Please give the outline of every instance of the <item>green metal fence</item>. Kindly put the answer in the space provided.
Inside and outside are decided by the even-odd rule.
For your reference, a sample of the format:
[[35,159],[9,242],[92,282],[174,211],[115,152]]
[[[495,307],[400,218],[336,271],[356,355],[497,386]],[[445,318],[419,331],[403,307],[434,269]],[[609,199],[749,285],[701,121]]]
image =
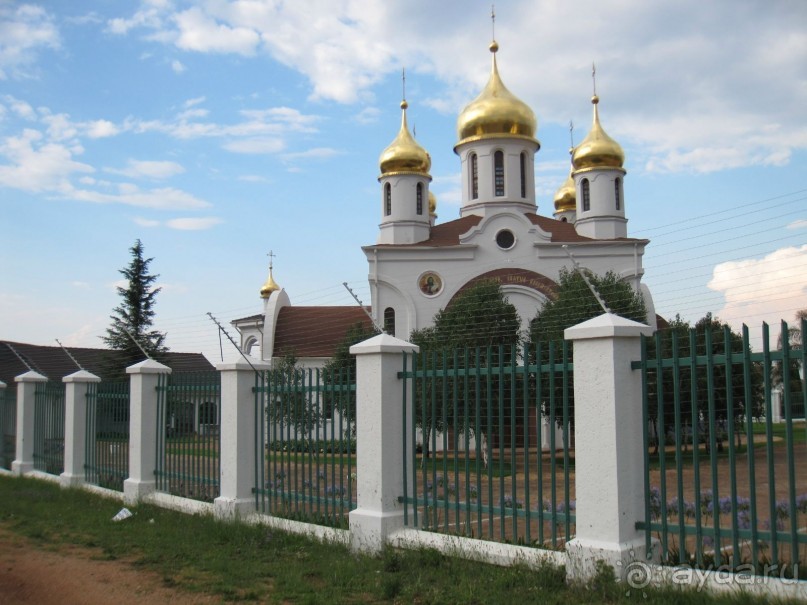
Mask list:
[[160,376],[158,387],[158,414],[156,448],[157,467],[155,473],[157,490],[183,497],[212,502],[220,493],[220,374],[215,372],[183,373]]
[[0,467],[9,471],[16,454],[16,388],[8,387],[4,389],[0,389]]
[[87,404],[85,454],[85,480],[89,483],[117,491],[123,491],[123,483],[129,473],[129,445],[130,385],[129,381],[93,383],[89,384],[86,399]]
[[60,475],[64,470],[65,401],[65,389],[64,384],[60,382],[50,381],[36,384],[34,412],[34,440],[33,457],[34,469],[55,475]]
[[411,401],[413,413],[409,418],[404,405],[404,477],[410,468],[413,482],[404,482],[402,500],[405,504],[405,523],[409,526],[472,537],[557,549],[574,536],[574,456],[570,445],[573,423],[573,367],[570,347],[566,342],[529,344],[523,348],[503,346],[405,356],[402,373],[405,401]]
[[355,415],[355,376],[348,369],[331,372],[318,369],[284,368],[256,374],[255,395],[255,418],[257,453],[255,485],[256,509],[263,513],[337,527],[347,527],[349,511],[355,509],[355,483],[356,445],[353,419]]
[[[659,333],[642,341],[642,359],[632,366],[641,370],[644,397],[646,510],[644,521],[636,525],[646,530],[648,548],[653,536],[659,539],[663,560],[669,563],[748,570],[792,577],[799,574],[798,567],[807,554],[807,424],[794,421],[794,407],[807,404],[803,375],[807,355],[803,346],[790,343],[787,324],[783,323],[780,348],[770,348],[768,325],[763,326],[763,351],[755,354],[751,349],[748,330],[744,325],[741,338],[726,330],[719,332]],[[773,392],[782,391],[783,422],[773,423]]]

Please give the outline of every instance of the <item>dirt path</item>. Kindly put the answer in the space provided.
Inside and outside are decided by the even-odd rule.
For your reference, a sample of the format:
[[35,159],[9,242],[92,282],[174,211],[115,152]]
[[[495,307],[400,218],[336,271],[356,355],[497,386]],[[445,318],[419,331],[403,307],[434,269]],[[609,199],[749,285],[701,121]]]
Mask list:
[[0,528],[0,602],[4,605],[28,604],[45,605],[135,605],[165,603],[184,605],[220,603],[219,599],[205,595],[198,595],[166,587],[157,573],[138,569],[126,562],[92,559],[100,554],[90,549],[67,546],[61,547],[57,550],[43,550],[24,538]]

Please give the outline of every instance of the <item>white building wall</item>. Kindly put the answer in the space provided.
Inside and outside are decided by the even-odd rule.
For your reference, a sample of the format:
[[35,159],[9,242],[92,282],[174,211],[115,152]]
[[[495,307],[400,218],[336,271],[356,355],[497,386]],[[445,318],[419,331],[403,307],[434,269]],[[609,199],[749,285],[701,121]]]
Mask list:
[[[365,251],[370,262],[370,277],[374,320],[383,325],[384,310],[389,307],[395,308],[397,338],[407,339],[412,331],[431,325],[435,314],[446,306],[461,288],[474,278],[494,270],[507,269],[532,271],[557,282],[561,268],[572,268],[572,264],[562,244],[550,242],[551,237],[519,212],[501,212],[484,218],[476,227],[460,237],[463,246],[434,248],[416,247],[401,248],[367,247]],[[632,242],[603,241],[568,245],[581,266],[601,275],[611,270],[634,285],[642,273],[641,261],[644,245]],[[503,290],[517,308],[524,329],[546,301],[546,296],[530,287],[504,283]],[[419,288],[419,279],[426,271],[435,273],[442,279],[443,289],[435,296],[426,296]],[[515,244],[510,250],[501,250],[496,243],[496,234],[503,229],[509,229],[515,235]]]

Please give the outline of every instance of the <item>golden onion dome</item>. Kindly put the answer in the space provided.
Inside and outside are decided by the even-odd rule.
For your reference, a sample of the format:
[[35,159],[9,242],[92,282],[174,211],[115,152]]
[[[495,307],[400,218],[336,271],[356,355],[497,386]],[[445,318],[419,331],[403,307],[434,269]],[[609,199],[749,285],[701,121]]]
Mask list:
[[460,143],[471,138],[490,136],[513,135],[534,139],[537,126],[535,114],[529,106],[514,95],[506,88],[499,76],[496,59],[498,45],[494,40],[489,47],[493,54],[491,75],[485,87],[478,97],[466,106],[460,114],[457,121],[457,130]]
[[[573,178],[574,167],[571,166],[569,175],[556,192],[554,198],[554,206],[557,213],[576,210],[576,190]],[[574,153],[573,146],[569,151],[570,156]]]
[[625,157],[621,146],[604,131],[599,120],[598,109],[599,97],[595,94],[592,98],[593,110],[593,125],[591,130],[582,142],[575,148],[572,158],[573,166],[575,170],[590,168],[600,168],[604,167],[623,168]]
[[436,215],[436,210],[437,202],[436,197],[432,191],[429,191],[428,198],[429,215]]
[[260,290],[260,294],[262,298],[269,298],[272,292],[280,290],[280,286],[274,281],[272,274],[272,267],[270,265],[269,275],[265,283]]
[[401,127],[398,134],[391,144],[383,151],[379,159],[380,168],[382,175],[399,172],[412,172],[428,175],[431,165],[431,160],[428,152],[415,141],[408,129],[406,114],[408,104],[405,100],[401,102],[402,116]]
[[571,173],[562,184],[555,194],[554,199],[554,205],[557,213],[576,210],[576,191],[574,181]]

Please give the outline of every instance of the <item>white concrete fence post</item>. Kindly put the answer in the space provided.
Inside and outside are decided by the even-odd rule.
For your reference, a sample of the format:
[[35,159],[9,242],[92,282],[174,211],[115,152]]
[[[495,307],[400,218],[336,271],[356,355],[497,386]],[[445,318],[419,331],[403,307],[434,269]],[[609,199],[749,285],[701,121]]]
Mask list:
[[12,472],[17,475],[23,475],[34,470],[33,454],[34,450],[34,434],[35,394],[37,384],[48,382],[46,377],[34,371],[30,371],[16,377],[14,381],[18,383],[17,390],[16,456],[12,464]]
[[255,481],[257,448],[262,448],[263,444],[256,444],[256,416],[254,387],[256,383],[255,371],[263,372],[270,369],[271,364],[252,358],[248,361],[242,358],[235,362],[217,364],[216,369],[221,372],[220,456],[220,495],[214,501],[215,516],[222,519],[234,519],[247,516],[255,511],[255,496],[252,491]]
[[623,579],[631,561],[647,561],[645,534],[635,528],[635,523],[644,519],[643,440],[640,372],[631,370],[631,362],[640,359],[640,336],[653,334],[651,327],[611,314],[604,314],[565,330],[565,339],[574,341],[574,380],[576,535],[567,545],[567,578],[576,581],[585,581],[597,574],[599,561],[612,566],[617,576]]
[[85,468],[86,456],[85,452],[87,433],[86,427],[87,411],[87,395],[90,383],[100,383],[100,378],[89,372],[81,370],[62,378],[65,385],[65,418],[64,471],[60,476],[61,485],[65,487],[80,486],[85,482]]
[[[419,351],[417,346],[383,333],[351,347],[349,352],[357,357],[356,413],[357,471],[357,508],[349,513],[352,550],[374,553],[380,551],[392,533],[403,526],[403,504],[398,501],[398,496],[402,494],[404,477],[402,460],[403,444],[403,401],[402,382],[396,374],[403,369],[403,354]],[[411,399],[407,405],[407,418],[412,418]],[[412,480],[410,476],[405,479],[409,485]]]
[[147,359],[127,368],[126,372],[130,375],[129,477],[124,480],[124,500],[126,504],[134,505],[156,489],[156,481],[154,473],[156,466],[156,445],[158,414],[158,397],[157,388],[160,375],[172,373],[170,368],[151,359]]

